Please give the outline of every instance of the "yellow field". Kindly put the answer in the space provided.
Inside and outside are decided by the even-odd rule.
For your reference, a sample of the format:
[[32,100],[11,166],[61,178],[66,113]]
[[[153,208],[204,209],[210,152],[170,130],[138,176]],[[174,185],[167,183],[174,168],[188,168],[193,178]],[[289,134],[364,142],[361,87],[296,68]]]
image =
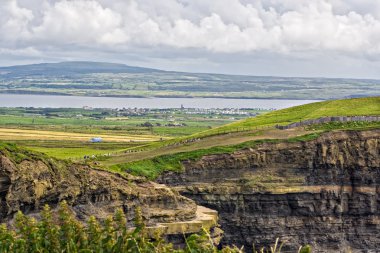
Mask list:
[[0,140],[53,140],[76,141],[88,141],[94,137],[101,137],[104,142],[127,142],[134,141],[138,142],[155,141],[160,139],[156,136],[144,135],[130,135],[126,136],[120,135],[111,135],[99,134],[99,135],[76,133],[65,132],[51,131],[31,130],[19,129],[14,129],[0,128]]
[[129,117],[108,117],[106,118],[105,119],[105,120],[114,121],[120,121],[129,120]]

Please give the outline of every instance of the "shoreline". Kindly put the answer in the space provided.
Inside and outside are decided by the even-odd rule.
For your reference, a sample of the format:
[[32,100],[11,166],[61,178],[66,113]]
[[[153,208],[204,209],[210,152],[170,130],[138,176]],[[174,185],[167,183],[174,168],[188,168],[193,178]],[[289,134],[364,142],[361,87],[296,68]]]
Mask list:
[[[226,99],[259,100],[296,100],[303,101],[301,100],[319,101],[323,101],[337,99],[335,98],[326,99],[322,98],[300,98],[268,97],[237,97],[211,96],[172,96],[168,95],[168,96],[163,95],[151,96],[127,95],[89,95],[83,94],[79,95],[64,93],[56,92],[58,93],[48,92],[6,92],[0,91],[0,94],[5,95],[19,95],[42,96],[59,96],[76,97],[110,98],[142,98],[146,99],[163,98],[182,99],[180,98],[189,99]],[[343,98],[337,98],[340,99],[350,99],[345,97]]]

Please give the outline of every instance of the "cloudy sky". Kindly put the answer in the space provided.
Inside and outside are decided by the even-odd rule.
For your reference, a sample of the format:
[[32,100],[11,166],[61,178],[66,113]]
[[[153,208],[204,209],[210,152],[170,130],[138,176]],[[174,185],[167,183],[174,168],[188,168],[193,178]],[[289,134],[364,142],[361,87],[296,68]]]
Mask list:
[[380,78],[380,0],[0,0],[0,66],[19,64],[76,60],[85,60],[115,62],[172,70],[259,75],[292,76],[308,76]]

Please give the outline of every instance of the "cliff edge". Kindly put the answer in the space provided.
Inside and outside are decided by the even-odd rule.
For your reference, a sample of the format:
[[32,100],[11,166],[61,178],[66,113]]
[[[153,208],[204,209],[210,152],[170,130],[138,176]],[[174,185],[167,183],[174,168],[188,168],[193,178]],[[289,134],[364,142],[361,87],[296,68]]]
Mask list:
[[292,251],[297,250],[299,245],[312,244],[315,252],[344,252],[349,249],[355,252],[369,252],[380,247],[380,177],[380,129],[364,131],[336,131],[325,133],[316,139],[304,142],[265,143],[253,148],[247,148],[230,154],[208,155],[197,161],[184,161],[184,172],[167,172],[159,178],[158,182],[173,186],[182,194],[194,200],[199,204],[219,211],[221,227],[226,232],[222,243],[229,244],[244,245],[247,250],[253,246],[268,246],[278,238],[287,245],[284,249]]

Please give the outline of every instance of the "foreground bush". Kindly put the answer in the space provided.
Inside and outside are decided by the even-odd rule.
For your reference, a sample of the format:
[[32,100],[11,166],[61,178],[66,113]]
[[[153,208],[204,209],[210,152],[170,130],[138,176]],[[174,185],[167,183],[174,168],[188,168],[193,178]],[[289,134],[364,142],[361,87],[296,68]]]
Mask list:
[[[141,215],[141,211],[136,210],[135,226],[133,229],[127,227],[127,221],[125,215],[122,210],[117,210],[113,217],[108,217],[105,221],[100,224],[93,216],[84,224],[77,220],[65,202],[61,203],[57,214],[53,214],[49,207],[46,205],[41,213],[41,219],[38,221],[19,212],[16,216],[13,229],[8,229],[4,223],[0,227],[0,253],[99,253],[149,253],[153,252],[158,253],[165,253],[169,252],[180,253],[236,253],[243,252],[242,249],[226,247],[220,250],[215,247],[207,231],[192,235],[184,240],[186,245],[181,249],[174,249],[172,244],[168,243],[158,234],[154,238],[150,239],[146,236],[146,230]],[[281,251],[276,248],[266,251],[262,250],[259,252],[270,252],[277,253]]]

